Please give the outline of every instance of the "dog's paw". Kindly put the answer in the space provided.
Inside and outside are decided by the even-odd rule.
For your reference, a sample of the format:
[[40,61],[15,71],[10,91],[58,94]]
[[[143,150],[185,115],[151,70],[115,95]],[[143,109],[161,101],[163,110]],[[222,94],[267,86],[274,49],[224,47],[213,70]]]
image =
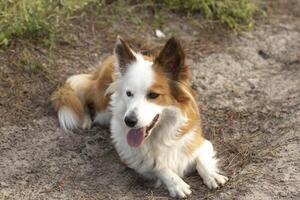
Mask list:
[[185,198],[186,197],[191,194],[190,186],[183,181],[180,181],[168,188],[170,196],[173,197]]
[[82,123],[81,128],[85,130],[90,129],[92,126],[92,121],[90,117],[89,116],[85,116],[83,119]]
[[207,187],[211,189],[215,189],[219,187],[220,185],[224,185],[228,180],[228,178],[224,176],[217,173],[210,175],[206,177],[203,181],[204,181],[205,185],[207,185]]

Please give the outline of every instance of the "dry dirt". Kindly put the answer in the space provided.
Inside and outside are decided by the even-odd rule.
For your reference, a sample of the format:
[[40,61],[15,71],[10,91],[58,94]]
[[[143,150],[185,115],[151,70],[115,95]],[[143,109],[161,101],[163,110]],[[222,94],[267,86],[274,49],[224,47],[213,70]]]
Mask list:
[[[162,28],[167,33],[174,32],[183,41],[188,53],[188,61],[193,73],[193,84],[199,93],[199,105],[202,111],[203,125],[206,137],[216,145],[223,170],[231,179],[224,187],[212,192],[206,188],[198,175],[193,174],[185,178],[186,182],[191,185],[193,193],[188,199],[300,199],[300,42],[300,2],[296,0],[288,1],[280,0],[268,4],[272,8],[268,21],[260,23],[253,31],[240,34],[231,34],[222,29],[206,29],[193,21],[181,16],[171,16],[178,22],[167,21]],[[86,17],[81,24],[70,27],[77,39],[76,45],[62,44],[50,51],[35,45],[18,41],[0,54],[0,192],[0,199],[159,199],[169,199],[166,188],[154,189],[133,171],[121,164],[111,144],[108,129],[103,127],[95,127],[91,130],[74,133],[64,133],[59,129],[56,117],[49,104],[49,95],[69,74],[91,71],[97,62],[103,60],[112,50],[115,36],[119,33],[132,40],[133,45],[143,50],[148,49],[153,50],[165,41],[156,38],[150,28],[135,28],[123,22],[109,28],[94,25],[96,20]],[[28,72],[27,68],[22,68],[16,58],[21,55],[25,47],[31,52],[33,61],[42,63],[42,70],[36,73]]]

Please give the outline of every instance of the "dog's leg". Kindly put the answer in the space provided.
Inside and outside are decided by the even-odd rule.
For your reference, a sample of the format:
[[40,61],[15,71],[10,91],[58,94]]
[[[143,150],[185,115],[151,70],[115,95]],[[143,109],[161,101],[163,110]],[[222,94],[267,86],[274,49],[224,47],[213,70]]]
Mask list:
[[190,186],[186,183],[175,173],[170,169],[166,168],[158,170],[156,170],[155,174],[167,187],[170,194],[170,196],[175,197],[183,198],[191,194]]
[[219,171],[217,165],[217,160],[215,157],[215,152],[211,143],[207,140],[205,140],[203,144],[198,150],[198,156],[196,159],[196,168],[198,172],[202,178],[205,184],[211,189],[217,188],[220,185],[224,185],[228,178],[224,176],[219,174]]

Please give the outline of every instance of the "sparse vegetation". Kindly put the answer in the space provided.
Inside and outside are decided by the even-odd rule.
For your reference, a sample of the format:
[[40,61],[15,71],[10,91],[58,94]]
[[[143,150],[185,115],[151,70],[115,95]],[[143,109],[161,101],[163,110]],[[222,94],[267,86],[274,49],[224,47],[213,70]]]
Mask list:
[[261,10],[258,8],[260,7],[249,0],[165,0],[165,4],[171,8],[179,10],[183,10],[183,11],[192,13],[193,12],[199,11],[203,12],[204,16],[209,19],[219,21],[233,29],[247,29],[253,27],[254,18],[254,14]]
[[30,51],[26,48],[24,48],[20,54],[18,58],[18,62],[16,62],[16,66],[22,69],[26,72],[31,73],[37,73],[41,71],[44,67],[43,65],[38,59],[34,58],[34,57]]
[[[91,9],[102,8],[106,1],[102,0],[15,0],[2,0],[0,3],[0,45],[7,45],[14,38],[46,38],[46,42],[51,42],[58,37],[67,20],[71,17],[77,14],[80,15],[83,10],[91,5],[96,5]],[[164,8],[183,11],[187,13],[202,12],[204,16],[210,20],[221,22],[234,29],[245,29],[253,26],[253,15],[259,10],[257,5],[251,2],[251,0],[171,0],[159,1],[155,0],[139,1],[134,1],[114,0],[109,2],[109,7],[115,10],[122,10],[121,13],[128,12],[134,23],[139,25],[143,23],[138,17],[133,16],[133,15],[128,8],[137,4],[152,6],[155,8]],[[113,12],[110,18],[112,19],[120,17],[118,12]],[[153,21],[157,22],[161,22],[161,17]],[[119,5],[123,5],[122,7],[118,8]]]
[[31,38],[44,37],[51,38],[57,34],[60,31],[61,27],[65,21],[67,19],[75,13],[80,10],[92,3],[96,3],[101,5],[101,1],[97,0],[29,0],[2,0],[0,3],[0,45],[7,45],[12,38],[18,37],[27,38]]

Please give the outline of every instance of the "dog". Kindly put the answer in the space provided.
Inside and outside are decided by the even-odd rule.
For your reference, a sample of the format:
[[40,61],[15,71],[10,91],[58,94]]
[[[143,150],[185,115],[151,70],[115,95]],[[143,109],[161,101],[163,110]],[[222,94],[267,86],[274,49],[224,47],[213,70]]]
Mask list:
[[[195,93],[190,84],[190,71],[185,62],[185,54],[181,45],[177,39],[173,38],[169,39],[158,55],[153,57],[143,55],[133,50],[122,38],[118,37],[115,45],[114,54],[105,60],[99,69],[95,73],[75,75],[67,79],[66,83],[53,94],[52,101],[54,107],[58,113],[59,122],[62,128],[67,130],[79,128],[87,129],[91,127],[92,123],[99,123],[103,125],[110,125],[112,141],[122,161],[129,167],[133,169],[146,178],[154,181],[156,188],[163,183],[168,189],[170,196],[183,198],[191,194],[191,188],[182,178],[189,173],[197,171],[209,188],[213,189],[225,184],[228,178],[220,174],[212,143],[203,137],[202,132],[200,114],[195,97]],[[92,122],[88,109],[92,105],[96,111]]]

